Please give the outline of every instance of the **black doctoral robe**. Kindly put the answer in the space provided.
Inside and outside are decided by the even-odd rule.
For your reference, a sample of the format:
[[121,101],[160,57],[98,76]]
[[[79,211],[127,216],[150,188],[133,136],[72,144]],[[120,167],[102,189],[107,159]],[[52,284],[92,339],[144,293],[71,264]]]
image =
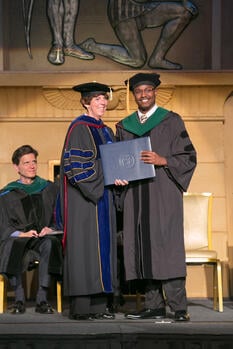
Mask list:
[[125,197],[124,205],[123,242],[125,271],[127,280],[140,279],[155,279],[162,280],[180,277],[184,277],[186,273],[183,227],[183,191],[187,190],[189,184],[196,166],[196,153],[183,122],[179,115],[161,108],[158,109],[145,124],[141,125],[135,112],[129,118],[117,123],[117,140],[128,140],[142,136],[150,136],[153,151],[167,159],[168,166],[156,166],[156,174],[155,178],[130,183]]
[[64,226],[64,294],[70,296],[89,295],[101,293],[109,293],[113,292],[116,284],[116,223],[114,202],[111,188],[105,188],[104,184],[102,168],[99,150],[99,145],[107,142],[111,142],[115,139],[112,130],[104,125],[101,120],[98,121],[91,117],[83,115],[73,121],[68,130],[61,159],[61,203],[63,216]]
[[[5,188],[0,191],[0,272],[9,275],[16,275],[26,270],[35,257],[38,261],[40,257],[36,250],[36,244],[37,238],[12,237],[11,234],[17,231],[21,231],[25,232],[34,229],[39,232],[43,227],[47,226],[55,230],[57,229],[56,222],[56,205],[58,193],[58,186],[51,182],[41,179],[37,175],[37,181],[42,182],[42,186],[34,191],[33,194],[29,194],[19,187],[17,189],[17,182],[12,182]],[[53,245],[48,268],[48,273],[62,275],[62,252],[60,239],[54,236],[45,235],[47,236],[38,239],[51,239]]]

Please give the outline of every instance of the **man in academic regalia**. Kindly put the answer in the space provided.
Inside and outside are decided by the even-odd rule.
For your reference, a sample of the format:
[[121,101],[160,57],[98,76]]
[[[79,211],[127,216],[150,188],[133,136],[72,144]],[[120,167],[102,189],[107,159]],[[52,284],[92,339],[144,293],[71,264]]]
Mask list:
[[155,178],[141,180],[130,183],[125,194],[124,205],[123,239],[124,257],[126,280],[144,280],[146,285],[145,300],[145,307],[142,311],[126,314],[127,319],[166,318],[166,304],[170,307],[176,321],[189,321],[187,309],[186,289],[185,287],[186,271],[183,226],[183,192],[187,190],[189,184],[196,166],[196,153],[182,119],[178,114],[160,107],[156,103],[156,89],[160,83],[159,75],[155,73],[150,74],[144,73],[138,73],[126,81],[133,94],[139,109],[121,121],[116,125],[117,129],[116,134],[117,140],[123,141],[145,136],[149,136],[151,140],[152,151],[142,151],[141,159],[145,164],[154,164],[156,172]]
[[58,191],[57,185],[49,181],[37,176],[37,160],[38,152],[29,145],[24,145],[15,150],[12,157],[12,161],[15,169],[19,175],[19,179],[8,184],[0,192],[0,273],[7,275],[15,293],[15,302],[9,309],[12,314],[21,314],[25,312],[25,294],[22,282],[22,273],[27,270],[33,268],[38,264],[39,272],[38,290],[36,297],[36,306],[35,311],[44,314],[53,314],[54,312],[47,299],[47,292],[52,275],[60,278],[62,273],[62,250],[61,239],[54,235],[57,228],[55,220],[55,213]]

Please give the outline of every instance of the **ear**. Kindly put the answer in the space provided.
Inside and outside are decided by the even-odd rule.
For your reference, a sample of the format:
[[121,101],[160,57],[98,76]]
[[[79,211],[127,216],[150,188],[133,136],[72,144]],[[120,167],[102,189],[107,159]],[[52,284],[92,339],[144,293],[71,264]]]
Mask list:
[[81,103],[83,107],[87,109],[89,105],[86,103],[84,98],[82,98],[80,99],[80,103]]
[[13,166],[17,173],[19,172],[19,170],[18,165],[14,164],[13,165]]

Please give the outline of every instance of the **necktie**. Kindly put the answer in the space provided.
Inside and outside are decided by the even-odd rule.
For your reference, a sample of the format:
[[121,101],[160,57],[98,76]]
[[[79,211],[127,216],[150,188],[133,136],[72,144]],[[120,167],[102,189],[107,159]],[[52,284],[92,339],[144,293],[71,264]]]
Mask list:
[[143,123],[145,123],[147,119],[147,115],[145,114],[141,114],[140,118],[140,122]]

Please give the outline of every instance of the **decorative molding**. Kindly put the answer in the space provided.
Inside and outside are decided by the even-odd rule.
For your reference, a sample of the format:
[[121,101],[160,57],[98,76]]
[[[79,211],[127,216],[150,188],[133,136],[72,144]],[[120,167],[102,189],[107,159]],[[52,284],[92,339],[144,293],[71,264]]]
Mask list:
[[[54,107],[59,109],[66,110],[78,110],[82,109],[80,102],[80,97],[81,97],[79,92],[73,91],[71,87],[59,87],[55,88],[51,87],[42,87],[43,95],[49,104]],[[112,100],[109,100],[108,106],[107,110],[126,110],[126,87],[118,86],[112,86],[113,90],[113,96]],[[156,99],[159,106],[165,106],[172,98],[175,87],[173,86],[163,86],[158,88]]]
[[158,105],[162,107],[166,106],[167,103],[172,99],[175,88],[174,86],[162,86],[158,88],[156,97],[156,101]]
[[[18,117],[0,117],[0,119],[1,123],[5,122],[6,123],[17,123],[28,122],[32,123],[43,122],[72,122],[74,119],[74,117],[61,117],[57,118],[53,117],[24,117],[26,118],[21,117],[17,118]],[[183,121],[200,122],[224,122],[224,116],[220,116],[218,115],[214,116],[210,115],[212,116],[202,116],[204,117],[198,116],[182,116]],[[121,117],[120,118],[115,116],[114,117],[110,116],[107,116],[104,118],[105,122],[111,121],[112,122],[118,122]],[[122,116],[123,117],[127,115]]]
[[49,104],[54,107],[59,109],[72,110],[76,110],[80,109],[81,105],[80,104],[80,94],[74,91],[70,88],[48,88],[44,87],[42,90],[43,95]]
[[[43,95],[49,104],[56,108],[66,110],[79,110],[84,108],[81,105],[80,100],[81,96],[79,92],[73,91],[71,87],[59,87],[55,88],[47,87],[43,87]],[[107,110],[124,110],[126,104],[125,99],[126,101],[125,93],[126,89],[118,86],[112,86],[114,91],[112,100],[109,100],[108,106]]]
[[[44,72],[28,71],[3,71],[0,75],[0,86],[21,87],[21,86],[28,87],[46,86],[52,88],[63,87],[70,88],[77,84],[77,75],[79,84],[89,81],[91,79],[98,81],[108,82],[111,86],[122,86],[122,82],[140,71],[134,70],[128,71],[99,71],[85,72],[81,71],[73,72],[54,72],[48,71]],[[183,70],[178,72],[170,71],[161,71],[160,75],[162,83],[160,86],[218,86],[226,86],[228,85],[233,86],[233,70],[217,71],[210,71],[198,70],[194,72],[192,71]],[[146,70],[143,72],[152,72]]]

